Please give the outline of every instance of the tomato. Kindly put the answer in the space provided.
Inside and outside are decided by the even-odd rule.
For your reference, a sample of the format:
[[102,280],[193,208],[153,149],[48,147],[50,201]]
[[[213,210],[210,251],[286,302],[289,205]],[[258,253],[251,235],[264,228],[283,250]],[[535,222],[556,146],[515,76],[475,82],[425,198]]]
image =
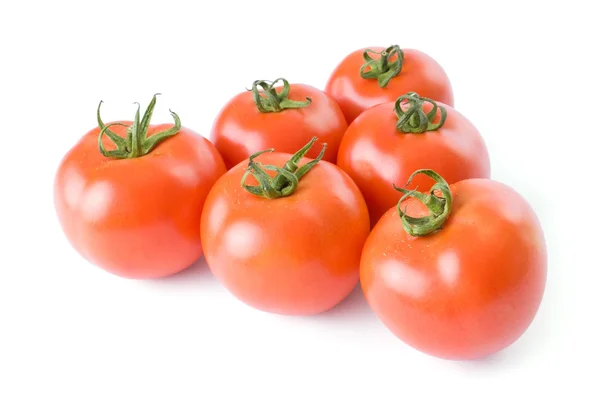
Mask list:
[[236,297],[247,305],[266,312],[289,315],[309,315],[323,312],[333,307],[346,297],[358,283],[360,256],[363,244],[369,232],[368,210],[359,190],[349,177],[334,164],[320,160],[323,156],[325,145],[315,160],[305,157],[317,137],[293,155],[270,150],[256,153],[245,163],[241,163],[231,169],[217,181],[207,198],[201,221],[201,236],[208,266],[219,281]]
[[547,270],[547,253],[543,231],[535,212],[522,196],[506,185],[492,180],[477,178],[464,180],[451,185],[432,170],[417,170],[414,175],[433,177],[437,182],[429,194],[401,189],[408,198],[389,210],[375,226],[365,244],[361,260],[361,284],[369,305],[389,330],[407,344],[423,352],[437,357],[456,360],[482,358],[509,346],[524,333],[536,315],[544,293]]
[[[323,91],[304,84],[290,84],[286,79],[278,79],[273,82],[255,81],[250,92],[243,92],[235,96],[222,108],[214,122],[210,137],[222,156],[228,168],[232,167],[242,161],[247,159],[253,154],[266,148],[273,148],[278,152],[293,153],[315,136],[321,141],[328,144],[323,160],[335,163],[340,141],[347,127],[343,113],[335,101]],[[314,148],[307,153],[307,157],[314,158],[320,153]],[[278,87],[279,81],[284,84]]]
[[347,55],[333,71],[326,85],[325,91],[338,102],[349,124],[366,109],[378,104],[391,102],[401,95],[408,92],[417,92],[424,96],[454,107],[453,91],[448,77],[442,67],[434,59],[422,52],[412,49],[401,49],[397,44],[387,48],[375,47],[359,49]]
[[98,109],[98,127],[89,131],[66,154],[60,164],[55,178],[54,199],[59,222],[68,240],[85,259],[111,273],[122,277],[140,279],[164,277],[183,270],[202,255],[199,231],[201,209],[210,188],[226,170],[222,158],[208,140],[181,125],[179,118],[174,112],[175,125],[163,124],[151,125],[150,121],[156,101],[155,95],[140,122],[139,107],[134,121],[121,121],[105,125],[100,118],[100,105]]
[[[414,170],[423,168],[436,170],[452,183],[469,178],[490,178],[490,162],[487,148],[479,132],[465,117],[450,106],[420,96],[416,93],[412,92],[399,97],[396,101],[375,106],[361,114],[349,127],[340,145],[337,164],[352,177],[361,190],[369,207],[371,223],[374,225],[383,214],[399,200],[400,196],[389,182],[405,182]],[[417,175],[411,187],[426,190],[427,179]]]

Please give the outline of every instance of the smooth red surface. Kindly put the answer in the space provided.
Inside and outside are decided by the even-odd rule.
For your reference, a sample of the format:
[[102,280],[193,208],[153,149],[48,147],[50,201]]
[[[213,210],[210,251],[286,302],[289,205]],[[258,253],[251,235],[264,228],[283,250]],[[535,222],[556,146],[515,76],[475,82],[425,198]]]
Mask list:
[[[98,149],[99,128],[95,128],[89,132],[66,154],[57,171],[54,189],[55,206],[60,223],[69,241],[80,254],[88,260],[111,273],[128,278],[158,278],[176,273],[191,265],[202,254],[199,231],[200,216],[204,201],[212,185],[225,171],[225,165],[215,148],[207,139],[185,128],[160,144],[149,154],[140,158],[116,160],[102,156]],[[150,126],[148,135],[171,128],[172,124]],[[112,130],[124,137],[126,128],[113,125]],[[105,135],[104,142],[107,149],[115,148]],[[120,121],[130,125],[132,121]]]
[[[361,261],[361,284],[368,302],[376,314],[391,331],[406,343],[425,353],[446,359],[472,359],[487,356],[508,346],[520,337],[532,322],[543,296],[547,271],[546,247],[542,228],[533,210],[521,196],[506,185],[486,179],[471,179],[452,185],[454,204],[451,216],[440,231],[424,237],[412,237],[405,232],[395,208],[390,209],[375,226],[365,245]],[[411,216],[424,216],[427,209],[420,203],[410,198],[404,205]]]
[[[425,53],[412,49],[403,49],[404,55],[404,62],[400,73],[390,80],[385,89],[379,86],[377,79],[365,79],[360,76],[360,68],[365,62],[363,56],[364,49],[359,49],[345,57],[332,73],[326,85],[325,91],[338,102],[349,124],[359,115],[367,109],[378,104],[394,101],[400,96],[412,91],[422,96],[453,106],[454,102],[453,91],[448,77],[439,63]],[[385,48],[376,46],[368,48],[380,52]],[[375,59],[379,56],[375,54],[370,55]],[[394,56],[391,61],[397,60]]]
[[[293,315],[306,315],[320,313],[333,307],[346,297],[358,283],[360,256],[363,244],[369,232],[368,210],[359,190],[347,175],[333,164],[321,161],[300,180],[297,191],[292,196],[269,200],[250,194],[239,184],[248,163],[243,162],[231,169],[216,182],[207,199],[202,217],[201,234],[206,260],[217,279],[236,297],[254,308],[273,313]],[[257,157],[256,162],[281,166],[291,157],[287,154],[268,153]],[[249,177],[247,184],[256,185],[255,178]],[[304,158],[299,165],[307,162],[309,158]]]
[[[313,102],[305,108],[288,109],[278,112],[262,113],[258,110],[251,92],[242,92],[229,101],[221,110],[214,122],[210,138],[223,157],[228,169],[257,152],[272,147],[278,152],[294,153],[316,136],[320,143],[327,143],[328,147],[323,159],[335,163],[338,147],[347,126],[343,113],[336,102],[324,92],[309,85],[291,83],[289,99],[303,102],[309,96]],[[305,155],[310,158],[316,158],[320,150],[315,146]],[[276,91],[281,92],[281,86]]]
[[[449,184],[469,178],[490,178],[490,163],[488,151],[483,139],[477,129],[461,114],[452,108],[439,102],[447,111],[446,123],[439,130],[420,133],[401,133],[396,128],[397,117],[394,112],[394,102],[378,105],[366,111],[350,125],[340,145],[337,164],[352,177],[359,187],[368,205],[370,213],[370,220],[373,226],[387,210],[398,202],[403,195],[393,188],[393,184],[403,188],[411,174],[418,169],[432,169],[444,177]],[[412,189],[418,187],[420,191],[427,191],[431,186],[430,179],[419,174],[407,188]],[[430,103],[424,103],[423,109],[427,113],[431,108]],[[439,111],[435,122],[439,121]]]

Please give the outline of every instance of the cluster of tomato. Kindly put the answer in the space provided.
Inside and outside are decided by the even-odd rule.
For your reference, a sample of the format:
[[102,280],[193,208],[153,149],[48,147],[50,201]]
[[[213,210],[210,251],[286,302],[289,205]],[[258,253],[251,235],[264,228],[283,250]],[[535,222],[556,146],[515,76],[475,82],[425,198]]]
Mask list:
[[359,282],[369,305],[384,324],[403,341],[425,353],[448,359],[481,358],[508,346],[524,333],[536,314],[544,292],[547,263],[545,242],[541,225],[528,203],[510,187],[490,179],[490,162],[484,140],[470,121],[453,108],[453,92],[448,78],[438,62],[420,51],[395,47],[356,50],[341,61],[323,90],[285,80],[259,81],[227,102],[217,117],[209,140],[182,126],[178,115],[172,112],[175,124],[150,125],[156,99],[155,95],[142,117],[139,108],[133,121],[102,122],[98,105],[98,126],[82,137],[63,159],[55,180],[55,204],[60,223],[69,241],[84,258],[112,273],[126,278],[147,279],[175,274],[193,264],[203,253],[211,272],[236,298],[262,311],[291,315],[322,313],[340,303]]

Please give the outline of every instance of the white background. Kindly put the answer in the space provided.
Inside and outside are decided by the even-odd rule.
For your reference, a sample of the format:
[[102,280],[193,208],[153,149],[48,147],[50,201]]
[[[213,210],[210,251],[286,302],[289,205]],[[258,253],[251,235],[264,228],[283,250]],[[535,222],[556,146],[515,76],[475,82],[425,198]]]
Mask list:
[[[3,1],[0,7],[0,141],[0,208],[0,399],[278,399],[452,399],[541,398],[549,394],[578,399],[598,398],[599,312],[598,156],[599,28],[593,1],[539,2],[372,1],[355,3],[338,1],[243,1],[237,2],[129,1],[73,2],[57,1]],[[281,317],[254,311],[233,298],[215,280],[202,262],[173,277],[156,281],[132,281],[116,278],[89,264],[71,249],[58,226],[52,203],[52,185],[58,161],[80,136],[95,126],[96,105],[102,98],[104,120],[133,117],[135,100],[146,104],[155,92],[161,92],[154,121],[170,122],[168,108],[175,110],[187,126],[207,136],[213,119],[223,103],[257,79],[285,78],[323,88],[330,72],[346,53],[364,46],[395,44],[427,52],[443,65],[453,84],[457,109],[473,121],[485,137],[492,159],[493,177],[514,186],[535,208],[545,228],[549,253],[547,292],[533,325],[517,343],[488,359],[472,362],[442,361],[414,351],[391,335],[369,310],[359,289],[330,313],[308,318]]]

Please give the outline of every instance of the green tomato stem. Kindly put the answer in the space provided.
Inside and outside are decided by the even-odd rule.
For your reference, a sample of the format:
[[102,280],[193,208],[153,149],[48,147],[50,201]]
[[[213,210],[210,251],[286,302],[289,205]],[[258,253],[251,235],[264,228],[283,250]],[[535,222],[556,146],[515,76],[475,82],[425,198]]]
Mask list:
[[[174,126],[170,129],[155,134],[149,137],[147,135],[147,131],[150,125],[150,121],[155,107],[157,94],[155,94],[152,99],[145,112],[143,117],[140,122],[140,106],[137,102],[137,108],[133,124],[127,125],[120,123],[113,123],[106,126],[100,117],[100,108],[103,102],[100,101],[97,111],[97,117],[98,125],[101,129],[98,138],[98,144],[100,153],[106,157],[118,159],[128,159],[140,157],[148,154],[160,143],[170,137],[178,133],[181,128],[181,122],[179,116],[174,112],[169,110],[174,120]],[[113,126],[127,126],[127,134],[125,139],[109,129]],[[106,150],[103,143],[102,139],[105,134],[116,146],[116,150]]]
[[[394,188],[404,194],[397,204],[397,211],[402,221],[402,225],[406,232],[412,236],[425,236],[440,230],[451,214],[453,200],[451,191],[448,183],[438,174],[435,171],[427,169],[420,169],[411,174],[406,184],[407,187],[416,175],[423,174],[437,181],[431,188],[428,194],[420,192],[416,190],[409,190],[394,186]],[[401,202],[410,197],[414,198],[423,203],[429,209],[429,215],[419,218],[411,217],[406,214],[406,210],[402,211]],[[440,191],[442,196],[438,197],[435,193],[436,189]]]
[[[398,75],[402,69],[404,58],[404,54],[398,45],[392,45],[380,52],[377,52],[367,48],[363,53],[363,57],[365,62],[360,69],[360,76],[365,79],[377,79],[378,83],[381,88],[386,88],[391,79]],[[369,53],[380,55],[378,59],[373,59]],[[397,57],[394,61],[390,62],[390,60],[395,54]]]
[[[283,168],[272,165],[263,165],[254,160],[262,154],[275,151],[273,148],[260,151],[250,156],[247,169],[241,180],[242,187],[250,193],[268,199],[273,199],[290,196],[296,191],[300,179],[312,169],[324,156],[327,145],[325,143],[318,157],[299,167],[298,163],[310,149],[318,137],[313,137],[310,142],[297,151],[285,164]],[[256,186],[246,185],[246,179],[250,174],[260,183]],[[276,171],[277,175],[272,178],[265,170]]]
[[[396,101],[394,107],[394,111],[398,118],[396,125],[398,131],[404,133],[422,133],[439,129],[444,125],[447,117],[447,112],[445,108],[437,104],[434,100],[420,96],[414,92],[410,92],[399,97]],[[423,105],[426,102],[432,104],[432,109],[427,113],[424,112]],[[441,118],[439,122],[435,124],[433,122],[437,114],[438,109],[440,110]],[[408,108],[405,112],[402,106],[408,104]]]
[[[297,101],[289,99],[290,85],[286,79],[282,78],[279,78],[274,81],[256,80],[253,84],[251,89],[256,106],[261,113],[280,112],[286,109],[304,108],[310,105],[312,101],[308,96],[305,101]],[[283,84],[283,89],[278,93],[275,86],[280,80]],[[262,87],[262,91],[258,89]]]

